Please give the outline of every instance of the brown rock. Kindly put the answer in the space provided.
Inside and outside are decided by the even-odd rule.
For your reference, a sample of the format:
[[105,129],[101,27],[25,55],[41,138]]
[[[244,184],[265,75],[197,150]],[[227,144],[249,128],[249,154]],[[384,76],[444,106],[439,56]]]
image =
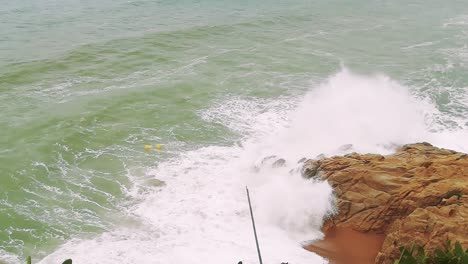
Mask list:
[[427,251],[431,251],[438,247],[443,247],[446,240],[459,241],[463,247],[468,248],[468,155],[449,150],[434,147],[428,143],[404,145],[396,153],[386,156],[367,154],[363,155],[352,153],[344,156],[305,161],[303,172],[305,177],[321,177],[329,182],[335,191],[338,214],[325,222],[323,229],[327,231],[331,228],[350,228],[357,231],[364,232],[380,233],[386,235],[383,245],[375,260],[375,263],[392,263],[399,255],[399,246],[410,246],[414,242],[424,246]]

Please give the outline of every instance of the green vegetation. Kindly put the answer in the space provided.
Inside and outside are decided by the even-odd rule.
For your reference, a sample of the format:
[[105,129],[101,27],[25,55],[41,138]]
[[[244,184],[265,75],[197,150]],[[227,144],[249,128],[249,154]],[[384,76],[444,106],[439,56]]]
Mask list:
[[409,249],[402,247],[400,249],[401,254],[399,259],[394,262],[394,264],[468,264],[468,249],[463,250],[461,244],[458,242],[455,243],[454,247],[452,247],[451,242],[447,241],[446,245],[444,250],[440,249],[436,249],[432,254],[427,254],[422,246],[416,246],[414,245]]

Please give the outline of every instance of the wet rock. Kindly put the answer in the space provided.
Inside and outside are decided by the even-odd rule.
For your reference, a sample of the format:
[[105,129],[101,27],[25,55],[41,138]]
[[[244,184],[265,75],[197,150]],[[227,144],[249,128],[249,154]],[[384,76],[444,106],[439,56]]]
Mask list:
[[273,156],[268,156],[262,159],[261,163],[262,165],[266,164],[272,160],[277,158],[277,156],[271,155]]
[[304,157],[305,158],[301,158],[297,163],[303,163],[308,159]]
[[273,155],[272,156],[268,156],[262,159],[261,164],[262,166],[266,166],[269,165],[273,168],[275,168],[284,167],[286,163],[286,160],[282,158],[278,158],[277,156]]
[[313,178],[315,179],[320,177],[319,172],[320,174],[321,168],[320,170],[321,162],[320,160],[310,160],[305,162],[302,170],[301,173],[304,178],[309,179]]
[[272,165],[273,169],[274,168],[284,167],[286,163],[286,160],[281,158],[281,159],[276,160]]
[[385,156],[372,154],[363,154],[351,153],[346,155],[318,160],[309,160],[305,162],[302,170],[304,177],[326,179],[334,189],[338,213],[333,218],[326,221],[323,228],[325,231],[333,227],[351,228],[357,231],[380,233],[386,235],[382,248],[376,258],[376,263],[389,264],[399,256],[399,246],[410,246],[414,242],[424,245],[425,250],[429,252],[438,247],[443,247],[445,240],[459,241],[464,248],[468,247],[468,191],[468,158],[466,154],[435,147],[428,143],[420,143],[402,146],[394,154]]
[[154,187],[158,187],[166,185],[166,183],[164,181],[156,179],[157,178],[152,178],[147,180],[146,179],[146,184],[149,186]]

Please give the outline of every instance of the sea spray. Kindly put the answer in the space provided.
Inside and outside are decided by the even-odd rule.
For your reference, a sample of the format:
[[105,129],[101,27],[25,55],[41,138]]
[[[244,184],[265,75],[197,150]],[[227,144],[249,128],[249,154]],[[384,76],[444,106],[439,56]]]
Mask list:
[[[441,133],[430,133],[430,116],[436,111],[434,107],[414,99],[404,86],[382,75],[361,76],[344,69],[310,91],[295,108],[290,106],[297,100],[266,101],[243,99],[241,105],[249,107],[234,109],[241,115],[250,117],[246,119],[226,114],[230,109],[217,105],[200,114],[227,127],[244,128],[245,136],[241,143],[230,146],[210,146],[184,152],[174,158],[159,163],[156,168],[149,170],[148,174],[167,184],[147,193],[135,193],[137,202],[127,213],[135,219],[135,224],[110,231],[90,240],[73,239],[40,263],[53,263],[65,257],[71,257],[79,263],[91,263],[97,260],[101,263],[138,263],[151,259],[155,263],[235,263],[241,259],[246,263],[256,263],[257,259],[243,187],[247,184],[256,197],[253,204],[258,220],[257,226],[262,245],[262,254],[266,263],[324,263],[323,259],[301,248],[302,241],[322,238],[320,227],[323,219],[334,212],[332,190],[326,182],[305,180],[300,174],[301,158],[313,158],[320,154],[331,155],[354,151],[363,152],[388,153],[400,144],[440,137]],[[279,167],[262,161],[272,156],[276,159],[284,159]],[[345,148],[339,148],[344,144],[352,144]],[[227,97],[226,106],[231,103]],[[251,109],[262,109],[257,112]]]
[[[345,4],[334,0],[242,1],[178,1],[120,0],[79,1],[23,0],[5,2],[0,9],[0,31],[4,37],[0,43],[0,203],[0,262],[24,264],[27,254],[37,260],[51,254],[43,263],[56,264],[73,255],[88,263],[122,263],[175,261],[179,258],[217,260],[219,254],[247,262],[253,246],[251,235],[241,240],[245,201],[237,201],[222,195],[241,196],[236,187],[251,183],[261,226],[275,251],[267,254],[285,262],[284,256],[305,254],[302,263],[313,263],[308,252],[297,252],[301,235],[313,240],[314,228],[298,231],[315,224],[319,217],[288,217],[306,208],[308,199],[325,202],[317,209],[318,215],[326,207],[326,185],[317,192],[314,182],[299,192],[292,182],[302,187],[298,160],[324,155],[344,154],[351,151],[388,153],[411,136],[417,141],[427,141],[438,146],[467,152],[468,80],[467,24],[468,5],[463,1],[449,1],[441,8],[440,1],[351,1]],[[416,101],[407,108],[392,104],[389,111],[423,126],[393,127],[380,116],[374,121],[369,117],[381,104],[363,104],[361,113],[350,107],[337,107],[336,116],[327,102],[354,98],[345,90],[359,91],[360,82],[376,87],[402,86],[404,95],[396,97]],[[193,221],[197,224],[180,232],[198,234],[197,217],[190,217],[192,206],[203,213],[209,201],[237,213],[226,218],[221,214],[203,221],[207,244],[184,241],[174,230]],[[376,123],[374,128],[362,129],[352,112]],[[217,235],[236,246],[223,250],[212,244]],[[144,145],[159,143],[166,147],[160,152],[142,150]],[[218,190],[208,199],[206,195],[194,200],[203,185],[209,190]],[[335,91],[344,95],[325,96],[325,89],[341,80]],[[222,219],[217,224],[223,232],[207,228],[212,219]],[[341,62],[362,75],[339,71]],[[394,102],[371,92],[378,102]],[[232,190],[226,187],[228,177],[235,177]],[[174,176],[168,177],[164,170],[172,168]],[[196,173],[205,175],[195,185]],[[182,250],[193,250],[193,254],[177,254]],[[176,186],[185,181],[191,186],[186,188]],[[271,156],[277,157],[262,164],[263,159]],[[422,116],[409,117],[421,110]],[[193,162],[179,162],[193,157]],[[298,210],[288,204],[298,203]],[[339,121],[348,126],[342,129]]]

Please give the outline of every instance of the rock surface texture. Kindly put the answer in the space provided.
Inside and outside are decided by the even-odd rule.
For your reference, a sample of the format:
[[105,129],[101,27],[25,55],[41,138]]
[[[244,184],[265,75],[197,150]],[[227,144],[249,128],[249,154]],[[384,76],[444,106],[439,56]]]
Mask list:
[[423,246],[426,250],[431,251],[438,247],[442,247],[447,240],[459,241],[464,248],[468,248],[468,154],[437,148],[427,143],[419,143],[404,146],[391,155],[386,156],[371,154],[362,155],[353,153],[338,157],[326,158],[318,160],[309,160],[304,163],[303,172],[304,177],[327,179],[334,189],[338,211],[336,215],[325,222],[323,229],[327,230],[334,226],[348,228],[363,232],[381,233],[386,235],[383,245],[375,260],[375,263],[392,263],[399,255],[399,246],[410,246],[414,242]]

